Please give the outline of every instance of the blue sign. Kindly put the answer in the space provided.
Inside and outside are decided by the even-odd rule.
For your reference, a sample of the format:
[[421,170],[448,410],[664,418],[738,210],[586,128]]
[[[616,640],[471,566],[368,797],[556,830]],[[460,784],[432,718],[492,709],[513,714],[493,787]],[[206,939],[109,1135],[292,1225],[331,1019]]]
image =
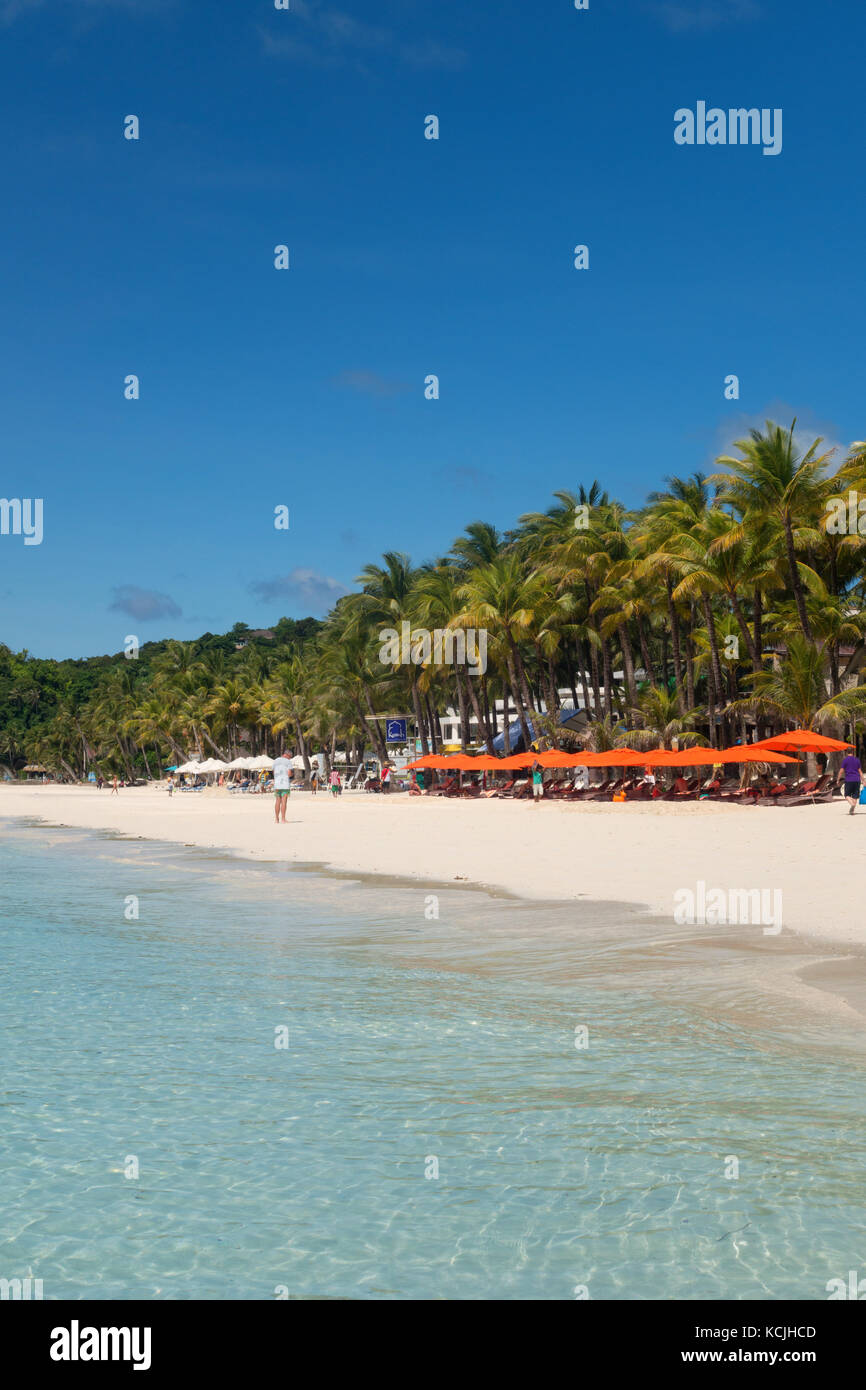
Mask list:
[[389,743],[402,743],[406,742],[407,736],[407,719],[393,719],[386,721],[386,741]]

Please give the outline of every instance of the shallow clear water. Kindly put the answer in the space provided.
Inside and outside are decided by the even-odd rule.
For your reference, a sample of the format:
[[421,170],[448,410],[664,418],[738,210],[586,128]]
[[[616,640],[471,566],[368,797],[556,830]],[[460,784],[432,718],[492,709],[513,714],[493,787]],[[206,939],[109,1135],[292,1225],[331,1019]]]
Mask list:
[[[708,957],[654,929],[635,947],[633,923],[600,934],[601,908],[537,908],[463,892],[440,892],[438,918],[426,920],[431,889],[361,885],[174,848],[6,825],[0,845],[3,1065],[0,1092],[0,1277],[42,1277],[45,1298],[274,1298],[280,1288],[291,1298],[574,1298],[583,1285],[591,1298],[826,1298],[826,1281],[866,1266],[862,1196],[865,1151],[863,1036],[846,1021],[768,1002],[754,983],[763,963],[720,941]],[[138,919],[123,916],[129,895],[138,896]],[[589,1047],[575,1047],[575,1028],[588,1027]],[[288,1028],[288,1049],[273,1046],[279,1027]]]

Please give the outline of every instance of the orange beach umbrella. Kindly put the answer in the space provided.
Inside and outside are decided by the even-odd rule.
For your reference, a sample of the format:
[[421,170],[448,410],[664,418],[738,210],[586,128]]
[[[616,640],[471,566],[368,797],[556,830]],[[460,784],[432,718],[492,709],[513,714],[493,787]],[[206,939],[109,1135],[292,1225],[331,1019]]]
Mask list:
[[748,746],[754,748],[769,748],[793,751],[826,752],[842,751],[853,746],[852,744],[805,729],[799,729],[766,739]]
[[695,746],[678,750],[656,749],[646,755],[646,765],[665,767],[710,766],[721,764],[756,762],[767,762],[792,763],[798,760],[754,745],[737,745],[723,750]]

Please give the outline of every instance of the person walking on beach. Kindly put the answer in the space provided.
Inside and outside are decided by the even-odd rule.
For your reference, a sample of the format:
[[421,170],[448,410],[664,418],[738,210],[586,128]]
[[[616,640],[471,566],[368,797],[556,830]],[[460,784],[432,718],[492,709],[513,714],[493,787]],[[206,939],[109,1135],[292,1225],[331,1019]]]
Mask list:
[[282,754],[275,760],[273,769],[275,804],[275,821],[285,823],[290,791],[290,782],[291,766],[287,758]]
[[330,780],[330,790],[332,796],[338,796],[341,791],[341,782],[339,772],[334,768],[331,773]]
[[536,762],[533,766],[532,773],[532,789],[533,801],[537,804],[543,796],[543,771],[540,764]]
[[381,783],[381,791],[386,794],[390,791],[391,775],[391,768],[387,763],[382,766]]
[[118,779],[116,773],[113,778],[111,794],[114,795],[118,794]]
[[317,794],[318,780],[318,769],[314,766],[311,772],[310,785],[311,793],[314,797]]
[[849,803],[849,815],[854,815],[859,801],[860,791],[863,780],[861,761],[854,753],[850,753],[842,760],[842,764],[839,774],[839,780],[844,782],[843,796]]

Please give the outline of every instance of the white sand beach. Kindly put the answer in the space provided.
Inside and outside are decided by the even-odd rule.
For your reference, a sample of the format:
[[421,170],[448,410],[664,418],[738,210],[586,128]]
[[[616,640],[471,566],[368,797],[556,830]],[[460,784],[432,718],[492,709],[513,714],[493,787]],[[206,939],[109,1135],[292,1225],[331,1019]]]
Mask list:
[[257,859],[321,865],[337,870],[479,886],[535,900],[592,900],[626,902],[671,918],[676,892],[704,883],[710,888],[781,890],[783,928],[817,940],[850,945],[866,944],[866,922],[858,905],[860,868],[866,844],[866,812],[849,817],[844,802],[794,808],[739,807],[705,802],[640,804],[534,804],[503,800],[473,801],[348,794],[339,799],[293,792],[286,825],[275,825],[272,797],[235,795],[217,791],[169,797],[163,788],[123,789],[116,797],[91,787],[0,786],[0,817],[40,818],[55,825],[115,831],[130,836],[222,849]]

